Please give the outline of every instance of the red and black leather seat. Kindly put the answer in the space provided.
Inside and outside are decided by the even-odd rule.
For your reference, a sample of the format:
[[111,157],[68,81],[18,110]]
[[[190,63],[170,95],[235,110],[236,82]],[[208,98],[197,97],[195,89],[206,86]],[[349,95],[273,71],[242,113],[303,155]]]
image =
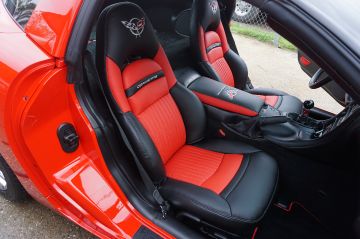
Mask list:
[[176,82],[175,77],[167,58],[154,33],[151,23],[144,13],[137,5],[130,3],[119,3],[105,8],[100,17],[97,30],[97,66],[107,96],[110,101],[118,119],[134,149],[138,157],[154,182],[160,186],[160,191],[176,211],[185,212],[211,225],[232,233],[240,234],[261,220],[273,198],[276,188],[278,176],[278,169],[276,161],[268,155],[252,147],[238,142],[205,138],[206,119],[205,111],[202,104],[192,92]]
[[194,54],[198,62],[199,67],[202,74],[210,78],[241,90],[245,90],[252,94],[256,95],[263,99],[265,103],[283,112],[288,112],[301,113],[302,109],[302,102],[297,98],[278,90],[261,88],[257,89],[246,90],[246,83],[248,79],[248,71],[245,63],[240,56],[230,49],[227,38],[221,19],[219,6],[217,0],[194,0],[193,7],[193,12],[191,22],[191,43]]

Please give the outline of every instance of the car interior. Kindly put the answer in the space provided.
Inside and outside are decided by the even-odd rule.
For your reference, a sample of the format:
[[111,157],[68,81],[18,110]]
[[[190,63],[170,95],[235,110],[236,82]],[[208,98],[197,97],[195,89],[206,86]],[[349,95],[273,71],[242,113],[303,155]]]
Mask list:
[[[96,131],[100,147],[110,170],[134,207],[150,220],[178,238],[355,238],[360,226],[359,191],[359,123],[360,107],[342,90],[344,110],[336,115],[315,107],[311,100],[302,102],[297,98],[279,90],[253,87],[246,64],[237,49],[229,26],[235,6],[235,1],[215,0],[138,0],[126,1],[108,0],[94,24],[83,59],[85,80],[77,86],[78,97]],[[312,87],[321,87],[332,80],[330,76],[320,69],[311,77]],[[144,174],[150,178],[158,195],[151,195]],[[149,238],[158,238],[149,230],[145,230]]]

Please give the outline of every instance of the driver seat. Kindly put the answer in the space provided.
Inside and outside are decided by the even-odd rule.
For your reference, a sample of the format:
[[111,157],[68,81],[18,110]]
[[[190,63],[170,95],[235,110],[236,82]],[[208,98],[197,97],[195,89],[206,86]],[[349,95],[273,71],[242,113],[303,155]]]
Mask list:
[[223,83],[232,87],[235,87],[241,90],[245,90],[249,93],[256,95],[265,101],[265,103],[283,112],[294,113],[300,114],[303,109],[303,103],[297,98],[279,90],[262,88],[246,90],[246,85],[248,78],[248,70],[246,64],[239,55],[234,52],[229,46],[224,28],[221,19],[219,7],[217,0],[194,0],[192,10],[193,13],[191,21],[191,45],[200,70],[202,74],[212,79]]
[[272,157],[257,149],[239,142],[206,138],[206,114],[203,105],[193,93],[178,83],[163,49],[157,39],[150,21],[140,7],[132,3],[123,2],[106,7],[99,18],[97,29],[97,67],[107,97],[117,118],[139,159],[154,183],[158,186],[161,193],[178,215],[182,213],[208,227],[238,235],[249,234],[263,217],[272,201],[277,187],[278,173],[277,163]]

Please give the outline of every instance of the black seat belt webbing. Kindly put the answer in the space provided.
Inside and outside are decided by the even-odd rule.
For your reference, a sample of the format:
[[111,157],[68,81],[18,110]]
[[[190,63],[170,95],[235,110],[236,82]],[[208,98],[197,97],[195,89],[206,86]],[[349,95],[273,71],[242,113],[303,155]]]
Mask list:
[[167,216],[170,206],[166,200],[162,196],[159,191],[157,186],[153,182],[151,178],[137,156],[131,145],[131,144],[127,137],[125,132],[117,120],[106,97],[97,72],[93,61],[90,52],[86,52],[84,59],[84,62],[86,73],[89,81],[92,78],[97,81],[100,88],[105,98],[107,104],[119,130],[122,138],[126,146],[132,155],[139,171],[139,173],[146,188],[152,195],[157,204],[159,204],[161,211],[164,220]]

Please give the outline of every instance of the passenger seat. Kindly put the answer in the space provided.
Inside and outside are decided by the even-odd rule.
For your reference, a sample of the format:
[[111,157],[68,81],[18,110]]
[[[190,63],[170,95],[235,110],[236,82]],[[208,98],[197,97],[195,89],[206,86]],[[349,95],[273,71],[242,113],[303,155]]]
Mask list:
[[246,64],[239,55],[234,52],[229,46],[224,28],[221,21],[220,10],[217,0],[194,0],[192,9],[193,13],[191,21],[191,47],[197,62],[200,70],[203,75],[232,87],[244,90],[261,98],[267,104],[283,112],[302,114],[303,104],[299,99],[284,92],[274,89],[261,88],[248,90],[245,85],[248,79],[248,70]]

